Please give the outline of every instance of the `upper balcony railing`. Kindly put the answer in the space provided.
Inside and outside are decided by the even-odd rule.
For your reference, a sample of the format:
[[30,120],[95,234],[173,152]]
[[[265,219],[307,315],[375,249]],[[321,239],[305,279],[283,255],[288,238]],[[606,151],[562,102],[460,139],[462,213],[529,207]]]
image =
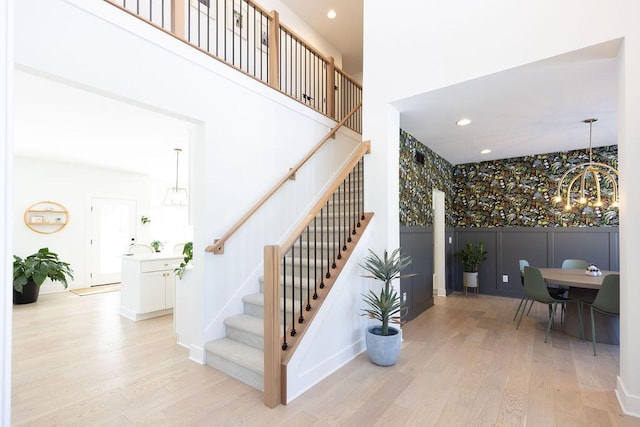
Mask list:
[[[162,29],[200,50],[339,122],[362,101],[362,87],[351,77],[334,65],[334,58],[325,56],[280,22],[277,11],[269,12],[250,0],[104,0]],[[361,111],[347,120],[345,126],[361,134]]]

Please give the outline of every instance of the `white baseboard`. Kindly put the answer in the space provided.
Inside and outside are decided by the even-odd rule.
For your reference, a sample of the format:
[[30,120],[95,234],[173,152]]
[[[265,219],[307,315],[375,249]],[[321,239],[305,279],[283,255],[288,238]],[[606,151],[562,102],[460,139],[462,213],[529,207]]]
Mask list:
[[189,349],[189,360],[191,360],[202,365],[206,365],[206,352],[204,348],[198,346],[192,345]]
[[640,418],[640,396],[636,395],[632,395],[627,391],[621,378],[618,375],[617,380],[617,387],[615,392],[622,410],[624,414],[633,417]]

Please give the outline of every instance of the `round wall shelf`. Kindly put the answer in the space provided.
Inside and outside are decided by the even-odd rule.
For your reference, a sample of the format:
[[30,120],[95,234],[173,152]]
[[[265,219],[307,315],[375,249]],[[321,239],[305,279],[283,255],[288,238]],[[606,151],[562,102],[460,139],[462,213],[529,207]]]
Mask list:
[[24,211],[24,221],[27,226],[35,232],[43,234],[50,234],[58,232],[66,226],[69,221],[69,212],[64,206],[58,203],[50,201],[42,201],[33,204]]

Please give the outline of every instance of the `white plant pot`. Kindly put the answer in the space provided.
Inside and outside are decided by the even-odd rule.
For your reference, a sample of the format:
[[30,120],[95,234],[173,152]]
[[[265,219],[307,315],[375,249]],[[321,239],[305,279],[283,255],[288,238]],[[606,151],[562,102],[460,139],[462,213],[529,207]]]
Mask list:
[[477,288],[478,286],[478,272],[464,272],[463,275],[463,283],[464,287]]

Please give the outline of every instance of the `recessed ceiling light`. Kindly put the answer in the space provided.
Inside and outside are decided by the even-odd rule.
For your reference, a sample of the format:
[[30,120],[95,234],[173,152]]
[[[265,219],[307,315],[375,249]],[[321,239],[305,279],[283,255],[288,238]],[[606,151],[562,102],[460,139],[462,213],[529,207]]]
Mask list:
[[465,126],[471,123],[471,120],[467,118],[463,118],[456,122],[457,125],[460,126]]
[[336,17],[336,13],[334,9],[328,11],[327,16],[330,19],[334,19]]
[[479,153],[484,154],[492,153],[491,152],[491,150],[489,149],[484,149]]

